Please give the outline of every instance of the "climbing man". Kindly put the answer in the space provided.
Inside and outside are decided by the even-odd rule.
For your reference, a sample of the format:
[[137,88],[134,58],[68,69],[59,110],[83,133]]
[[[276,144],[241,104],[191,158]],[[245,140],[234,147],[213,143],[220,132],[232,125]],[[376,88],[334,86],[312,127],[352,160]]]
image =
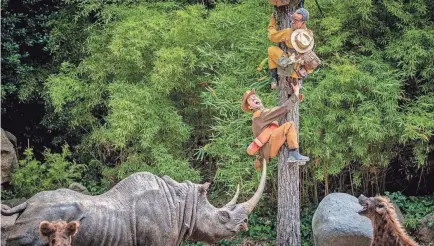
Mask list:
[[[298,97],[300,88],[298,84],[291,84],[294,93],[282,105],[270,109],[264,108],[260,98],[256,95],[255,90],[248,90],[243,95],[241,109],[246,112],[253,112],[252,123],[252,129],[255,139],[248,147],[247,152],[251,155],[255,155],[268,161],[271,158],[275,157],[282,145],[286,142],[288,147],[290,150],[287,162],[298,162],[302,165],[309,161],[309,157],[301,155],[299,152],[299,148],[295,123],[293,121],[287,122],[280,126],[278,125],[277,120],[285,115],[292,110],[295,105],[299,100]],[[258,157],[255,163],[255,168],[259,171],[262,167],[262,163]]]
[[314,43],[313,34],[311,30],[307,29],[306,24],[309,18],[309,12],[303,8],[298,8],[292,15],[290,19],[291,23],[291,28],[287,28],[279,31],[276,30],[276,19],[274,13],[272,16],[268,26],[269,39],[273,42],[284,42],[287,48],[286,52],[276,46],[272,46],[268,48],[268,57],[269,69],[271,76],[271,89],[277,89],[278,76],[277,67],[280,66],[283,70],[287,70],[288,82],[295,84],[298,84],[302,78],[306,77],[319,65],[320,61],[319,59],[313,51]]

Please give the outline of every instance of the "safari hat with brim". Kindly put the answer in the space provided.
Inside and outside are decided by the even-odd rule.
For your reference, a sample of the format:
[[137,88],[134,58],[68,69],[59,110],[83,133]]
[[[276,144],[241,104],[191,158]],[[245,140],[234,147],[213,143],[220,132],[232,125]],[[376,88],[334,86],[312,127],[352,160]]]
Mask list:
[[292,32],[291,37],[291,43],[294,49],[299,53],[305,53],[312,50],[314,46],[314,40],[313,35],[311,31],[306,29],[297,29]]
[[243,95],[241,107],[244,112],[250,112],[253,110],[249,109],[249,105],[248,105],[247,101],[249,97],[250,96],[254,94],[256,94],[254,89],[250,90],[247,90]]

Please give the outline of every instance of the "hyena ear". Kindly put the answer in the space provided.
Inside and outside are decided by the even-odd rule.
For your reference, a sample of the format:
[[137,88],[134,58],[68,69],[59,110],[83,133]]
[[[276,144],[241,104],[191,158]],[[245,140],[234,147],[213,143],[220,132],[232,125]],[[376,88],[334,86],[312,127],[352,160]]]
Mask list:
[[70,236],[74,236],[78,231],[79,225],[80,227],[80,222],[78,221],[72,221],[68,223],[66,227],[66,231],[65,229],[67,235]]
[[53,224],[47,221],[42,221],[39,226],[39,231],[41,235],[41,236],[46,237],[48,238],[51,234],[55,232],[55,228]]

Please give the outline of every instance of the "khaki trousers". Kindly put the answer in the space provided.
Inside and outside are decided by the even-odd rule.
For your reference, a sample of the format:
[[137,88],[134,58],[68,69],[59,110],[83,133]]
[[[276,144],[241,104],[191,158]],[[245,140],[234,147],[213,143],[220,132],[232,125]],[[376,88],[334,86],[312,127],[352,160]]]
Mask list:
[[272,158],[276,156],[278,154],[281,147],[285,142],[286,141],[289,149],[296,149],[299,147],[297,139],[297,133],[295,127],[295,123],[292,121],[285,123],[275,130],[272,133],[269,141],[270,145],[269,157]]
[[272,46],[268,48],[268,57],[269,69],[272,69],[277,68],[278,60],[283,54],[284,53],[279,47],[275,46]]

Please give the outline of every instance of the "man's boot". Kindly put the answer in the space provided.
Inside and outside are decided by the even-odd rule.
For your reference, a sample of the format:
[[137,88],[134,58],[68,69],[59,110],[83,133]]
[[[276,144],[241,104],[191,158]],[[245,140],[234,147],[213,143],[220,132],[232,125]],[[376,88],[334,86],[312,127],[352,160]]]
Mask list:
[[275,90],[278,89],[278,84],[277,86],[278,81],[277,68],[273,68],[275,69],[270,69],[271,81],[271,89]]
[[302,155],[299,153],[299,149],[292,149],[294,150],[290,150],[288,160],[287,158],[287,162],[303,162],[298,165],[303,165],[310,160],[310,158],[306,156]]

